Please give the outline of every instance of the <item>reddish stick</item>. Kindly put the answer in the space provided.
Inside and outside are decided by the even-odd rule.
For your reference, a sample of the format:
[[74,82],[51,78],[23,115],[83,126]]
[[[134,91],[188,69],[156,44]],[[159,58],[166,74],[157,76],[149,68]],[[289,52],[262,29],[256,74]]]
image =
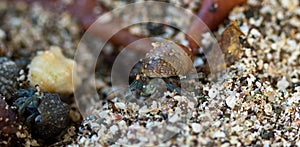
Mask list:
[[[92,23],[96,20],[98,16],[108,11],[103,6],[97,7],[101,10],[100,14],[95,14],[95,9],[97,5],[96,0],[74,0],[74,3],[67,5],[60,1],[48,0],[49,1],[30,0],[26,0],[27,3],[40,2],[44,7],[49,8],[57,12],[62,11],[69,11],[82,25],[84,29],[88,29]],[[209,28],[212,31],[216,29],[224,20],[235,6],[242,4],[246,2],[246,0],[203,0],[201,8],[197,15]],[[200,42],[202,33],[204,33],[202,27],[202,23],[200,23],[196,19],[192,24],[188,31],[188,33],[194,38],[187,37],[191,49],[194,55],[197,53],[198,46],[196,42]],[[125,46],[144,37],[132,35],[127,29],[123,29],[113,36],[110,40],[113,44]],[[103,38],[106,38],[111,35],[110,28],[114,28],[119,27],[120,23],[119,25],[116,20],[105,24],[101,24],[101,27],[94,27],[95,29],[91,30],[94,34]],[[141,42],[141,45],[136,46],[133,50],[139,52],[147,52],[151,47],[149,40]]]
[[[246,2],[246,0],[204,0],[202,4],[201,8],[198,14],[197,15],[208,27],[211,31],[214,31],[228,16],[230,12],[235,6],[240,5]],[[197,52],[198,45],[196,42],[200,43],[202,36],[204,28],[203,30],[202,26],[203,28],[202,22],[197,21],[199,20],[194,20],[192,23],[191,27],[189,28],[188,33],[192,36],[187,36],[188,42],[189,40],[189,45],[192,49],[194,54],[198,53]]]
[[[235,6],[240,5],[246,2],[246,0],[204,0],[201,7],[200,11],[197,15],[208,27],[213,32],[224,20],[228,16],[230,12]],[[203,29],[202,23],[197,20],[194,20],[191,26],[188,31],[189,37],[187,37],[189,42],[189,46],[192,50],[193,55],[197,54],[198,45],[196,42],[201,42],[202,33],[207,30]],[[126,46],[133,42],[143,38],[139,36],[135,36],[131,34],[126,30],[121,30],[118,34],[114,35],[110,40],[114,44]],[[86,23],[86,16],[93,14],[90,3],[86,2],[79,5],[75,5],[75,10],[81,9],[86,10],[90,10],[90,12],[86,11],[78,11],[81,12],[86,12],[80,16],[75,15],[82,23],[85,28],[88,28],[90,24]],[[100,26],[102,27],[97,28],[93,31],[100,36],[105,38],[110,33],[108,28],[120,25],[119,24],[112,22],[105,25]],[[150,47],[151,41],[144,41],[143,43],[133,50],[138,51],[147,52]],[[76,14],[75,12],[71,14]]]

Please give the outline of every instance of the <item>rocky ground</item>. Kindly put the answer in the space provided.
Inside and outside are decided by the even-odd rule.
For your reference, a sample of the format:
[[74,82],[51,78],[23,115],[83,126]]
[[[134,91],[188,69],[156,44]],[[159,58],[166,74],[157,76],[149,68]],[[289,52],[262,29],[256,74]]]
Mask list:
[[[246,4],[235,8],[230,14],[227,20],[213,33],[217,38],[221,38],[222,33],[231,21],[236,20],[240,29],[244,34],[241,38],[243,43],[240,53],[233,63],[227,66],[221,80],[216,82],[203,72],[199,71],[199,85],[194,96],[186,95],[166,90],[162,95],[149,100],[146,96],[138,99],[135,95],[128,95],[127,91],[122,91],[120,95],[109,95],[108,91],[112,91],[110,86],[109,69],[100,69],[107,67],[100,65],[96,76],[98,83],[98,89],[101,100],[92,107],[91,115],[82,121],[73,106],[69,111],[70,122],[57,140],[47,144],[75,146],[116,146],[125,145],[148,146],[269,146],[300,146],[300,116],[299,112],[300,90],[300,2],[296,0],[277,1],[273,0],[264,0],[260,2],[255,0],[248,0]],[[44,10],[38,5],[29,6],[22,3],[11,5],[5,1],[0,1],[0,55],[10,58],[22,72],[12,81],[18,81],[19,85],[14,86],[15,91],[24,88],[28,89],[31,85],[27,83],[28,66],[33,58],[38,55],[38,51],[48,50],[54,46],[59,46],[62,50],[64,56],[72,58],[82,35],[79,24],[67,13],[57,14]],[[30,126],[20,118],[25,116],[17,116],[20,112],[20,103],[11,103],[16,96],[2,93],[7,81],[0,79],[0,89],[5,100],[0,99],[0,126],[5,129],[0,130],[1,144],[43,145],[47,143],[30,131]],[[195,6],[202,1],[184,2],[171,1],[175,5],[182,6],[192,11],[199,9]],[[167,27],[165,30],[158,34],[162,36],[173,36],[180,41],[185,42],[179,33]],[[134,32],[148,35],[154,33],[151,28],[146,25],[142,25],[133,27]],[[124,5],[125,1],[100,1],[108,7],[113,8]],[[68,105],[75,106],[72,94],[67,95],[61,95],[62,101]],[[195,58],[194,63],[199,70],[202,62],[203,50],[199,49],[199,53]],[[114,56],[120,48],[108,43],[105,50],[112,50],[109,55]],[[43,97],[37,86],[35,91],[23,97]],[[203,44],[209,44],[209,38],[204,37]],[[30,109],[42,106],[29,105]],[[42,126],[50,124],[42,121]],[[60,100],[56,102],[64,106]],[[0,69],[7,69],[1,65]],[[146,101],[146,104],[139,101]],[[20,95],[14,99],[19,99]],[[53,109],[50,104],[49,109]],[[45,132],[50,131],[45,128]],[[8,100],[11,95],[12,99]]]

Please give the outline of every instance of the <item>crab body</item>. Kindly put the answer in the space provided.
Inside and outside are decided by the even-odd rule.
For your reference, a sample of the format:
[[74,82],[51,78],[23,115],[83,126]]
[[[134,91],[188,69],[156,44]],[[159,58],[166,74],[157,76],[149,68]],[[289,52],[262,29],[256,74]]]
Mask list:
[[41,138],[52,138],[58,135],[63,130],[67,127],[68,123],[68,117],[69,109],[67,105],[60,100],[60,96],[57,94],[43,92],[39,92],[37,88],[31,88],[29,89],[23,89],[18,91],[16,95],[17,98],[13,104],[18,107],[18,111],[19,117],[30,129],[34,135],[38,136]]
[[140,74],[137,74],[134,82],[130,86],[130,90],[136,89],[140,93],[146,96],[150,94],[147,90],[149,86],[149,81],[153,79],[158,78],[162,79],[165,83],[168,90],[173,91],[180,93],[180,83],[179,85],[180,78],[188,74],[193,71],[193,64],[191,58],[189,54],[189,50],[170,41],[162,41],[160,42],[156,42],[152,44],[154,48],[148,52],[143,60],[141,60],[142,65]]

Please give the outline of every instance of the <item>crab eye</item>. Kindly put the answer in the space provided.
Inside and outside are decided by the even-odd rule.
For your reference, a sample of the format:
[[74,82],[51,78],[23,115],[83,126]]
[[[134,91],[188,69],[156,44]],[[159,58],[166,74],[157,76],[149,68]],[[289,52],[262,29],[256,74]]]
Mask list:
[[41,115],[38,115],[35,119],[35,123],[38,123],[42,121]]

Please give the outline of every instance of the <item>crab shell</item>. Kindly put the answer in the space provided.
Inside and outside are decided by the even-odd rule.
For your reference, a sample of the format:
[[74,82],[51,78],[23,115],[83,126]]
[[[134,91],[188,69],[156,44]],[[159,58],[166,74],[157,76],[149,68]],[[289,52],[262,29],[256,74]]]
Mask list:
[[34,132],[42,138],[49,138],[54,137],[64,130],[67,127],[69,120],[68,116],[69,112],[69,108],[66,104],[61,101],[59,96],[58,94],[48,93],[44,93],[44,95],[40,104],[37,109],[40,114],[35,119],[35,121]]
[[42,91],[61,93],[71,93],[74,91],[74,87],[81,83],[79,77],[76,73],[72,74],[75,63],[74,61],[65,57],[64,56],[61,51],[62,50],[58,47],[53,47],[55,46],[51,47],[49,51],[45,51],[33,59],[29,67],[29,74],[28,76],[31,86],[36,86],[34,85],[38,84]]
[[152,44],[154,48],[147,53],[145,58],[142,61],[142,67],[141,72],[146,75],[146,76],[155,78],[156,77],[161,78],[165,77],[180,76],[184,76],[190,73],[193,69],[193,63],[190,56],[189,55],[183,47],[178,45],[177,44],[170,41],[164,41],[160,42],[156,42]]
[[13,92],[15,91],[18,84],[17,79],[19,71],[18,67],[17,66],[14,62],[9,59],[5,57],[0,57],[0,98],[1,96],[1,95],[7,97],[5,98],[10,99],[12,95]]

